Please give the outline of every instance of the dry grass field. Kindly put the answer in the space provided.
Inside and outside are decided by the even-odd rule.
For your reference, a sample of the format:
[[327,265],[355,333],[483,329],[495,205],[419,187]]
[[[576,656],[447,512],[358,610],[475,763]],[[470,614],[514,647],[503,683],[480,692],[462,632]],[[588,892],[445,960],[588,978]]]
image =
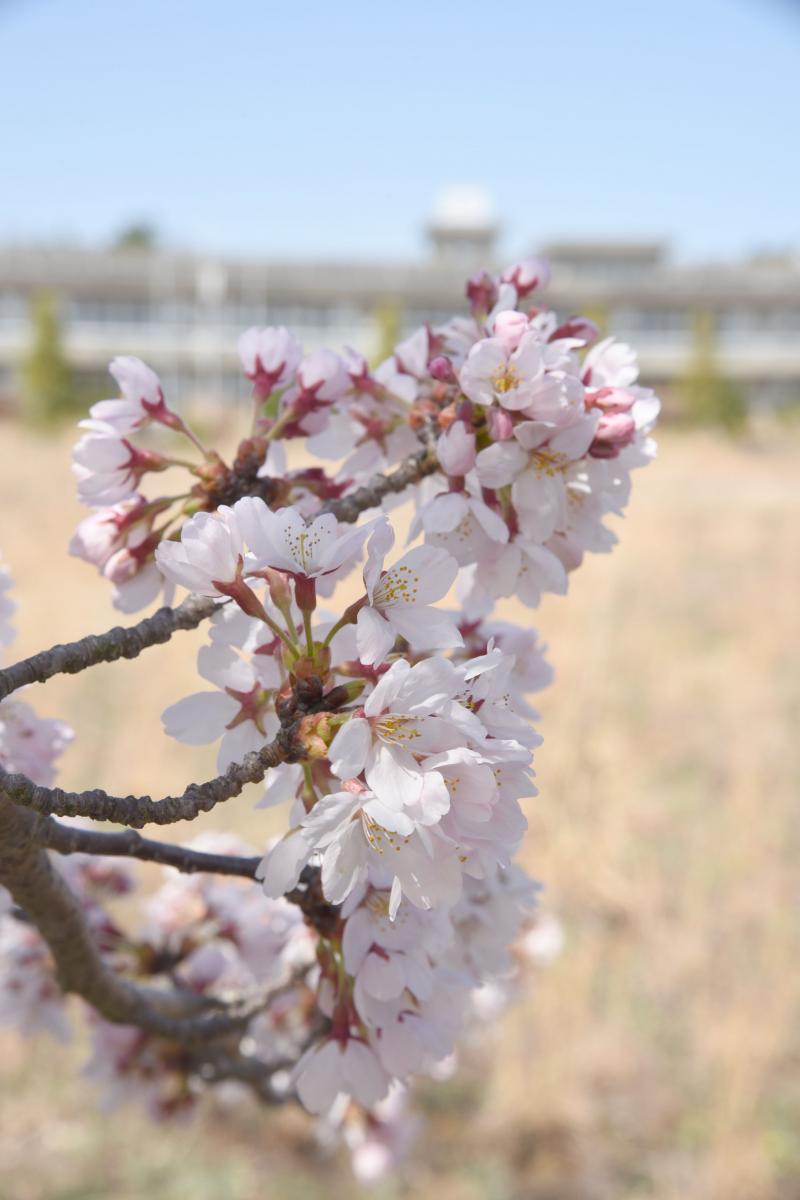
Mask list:
[[[378,1194],[447,1200],[793,1200],[800,1195],[800,441],[795,434],[734,445],[709,435],[663,436],[660,461],[639,477],[617,552],[586,562],[566,599],[550,599],[536,616],[558,676],[540,704],[545,744],[538,753],[539,798],[531,807],[526,862],[546,884],[546,903],[565,923],[566,949],[455,1081],[424,1090],[425,1132],[404,1177]],[[133,1108],[112,1116],[98,1113],[93,1089],[79,1074],[83,1049],[0,1037],[0,1200],[324,1200],[360,1196],[343,1159],[325,1160],[315,1151],[301,1115],[212,1105],[186,1127],[155,1129]],[[69,718],[80,736],[65,758],[62,779],[70,785],[164,791],[204,775],[213,756],[163,740],[158,716],[163,707],[193,687],[193,650],[201,635],[183,634],[132,664],[114,664],[30,693],[41,710]],[[68,473],[68,437],[46,441],[4,424],[0,428],[0,544],[18,582],[20,654],[115,623],[107,592],[86,565],[64,556],[68,536],[79,515]],[[210,817],[263,840],[275,819],[245,795]]]

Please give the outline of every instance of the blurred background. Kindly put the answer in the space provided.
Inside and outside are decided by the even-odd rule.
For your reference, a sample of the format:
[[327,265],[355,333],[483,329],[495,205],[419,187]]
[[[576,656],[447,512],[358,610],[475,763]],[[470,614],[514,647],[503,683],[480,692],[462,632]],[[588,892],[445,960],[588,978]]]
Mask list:
[[[248,324],[287,323],[309,348],[351,346],[377,358],[411,327],[461,311],[465,275],[536,250],[550,257],[554,277],[546,301],[564,315],[580,311],[639,349],[643,380],[665,403],[660,460],[638,478],[618,549],[583,564],[566,599],[548,598],[534,617],[557,673],[540,702],[544,738],[525,856],[564,932],[564,949],[452,1082],[422,1088],[422,1139],[402,1175],[378,1194],[460,1200],[788,1200],[800,1198],[799,746],[800,688],[800,234],[797,90],[800,8],[777,0],[675,0],[668,6],[577,0],[567,7],[510,0],[498,11],[470,2],[282,6],[253,0],[184,3],[0,0],[0,147],[0,547],[17,581],[19,655],[116,623],[107,588],[65,549],[80,516],[68,463],[76,418],[110,390],[106,364],[116,353],[138,354],[161,373],[171,405],[187,407],[212,435],[233,441],[247,388],[238,375],[236,336]],[[105,1116],[79,1070],[85,1050],[0,1036],[0,1200],[333,1198],[361,1195],[344,1158],[321,1153],[301,1115],[210,1103],[192,1124],[154,1131],[137,1111]],[[193,633],[141,660],[55,681],[31,699],[78,730],[61,774],[66,786],[166,792],[211,769],[212,755],[163,740],[159,712],[195,686]],[[259,844],[275,827],[246,794],[225,808],[226,821]],[[528,623],[532,614],[510,604],[502,615]]]

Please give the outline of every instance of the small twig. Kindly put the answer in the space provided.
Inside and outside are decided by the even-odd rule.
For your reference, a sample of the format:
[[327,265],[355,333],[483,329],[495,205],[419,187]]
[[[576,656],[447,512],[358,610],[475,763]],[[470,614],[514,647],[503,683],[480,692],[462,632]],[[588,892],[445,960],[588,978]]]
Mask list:
[[26,684],[45,681],[58,674],[74,674],[103,662],[111,662],[121,658],[136,658],[145,648],[167,642],[176,631],[193,629],[214,612],[218,602],[214,598],[191,595],[174,609],[165,607],[131,627],[115,627],[103,634],[87,636],[75,642],[50,648],[0,671],[0,701]]
[[278,1105],[294,1098],[290,1092],[282,1093],[277,1092],[272,1083],[272,1077],[280,1071],[290,1069],[295,1063],[280,1062],[274,1065],[252,1056],[227,1050],[211,1050],[204,1052],[200,1052],[195,1056],[193,1066],[204,1083],[213,1084],[228,1081],[240,1082],[249,1087],[260,1101],[272,1105]]
[[120,831],[99,831],[66,825],[47,817],[37,828],[37,841],[49,849],[63,855],[78,853],[115,857],[124,857],[171,866],[184,873],[205,872],[254,879],[261,858],[257,856],[237,856],[207,852],[145,838],[131,828]]
[[393,471],[387,474],[377,473],[368,482],[341,498],[328,501],[322,508],[322,512],[333,513],[341,522],[354,523],[362,512],[379,506],[387,495],[400,493],[412,484],[417,482],[441,469],[435,451],[436,440],[434,429],[426,428],[418,435],[425,446],[422,450],[410,456]]

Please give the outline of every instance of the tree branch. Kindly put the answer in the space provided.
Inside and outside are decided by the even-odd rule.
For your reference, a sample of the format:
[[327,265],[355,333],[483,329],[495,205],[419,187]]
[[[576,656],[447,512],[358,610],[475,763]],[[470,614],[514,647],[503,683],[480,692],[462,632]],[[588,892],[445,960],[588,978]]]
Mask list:
[[77,853],[115,857],[131,858],[171,866],[185,873],[205,872],[254,879],[261,858],[257,856],[236,856],[206,852],[145,838],[131,828],[121,831],[98,831],[65,825],[48,816],[39,824],[36,835],[38,843],[62,855]]
[[[22,687],[32,683],[43,682],[58,674],[75,674],[100,663],[135,658],[146,648],[167,642],[176,631],[194,629],[214,612],[220,602],[215,598],[191,595],[175,608],[163,607],[154,614],[129,627],[115,627],[103,634],[87,636],[72,643],[56,645],[0,671],[0,701]],[[419,435],[425,442],[425,448],[408,458],[390,474],[378,473],[367,483],[348,495],[328,502],[321,511],[333,513],[341,521],[353,524],[361,513],[380,504],[387,495],[400,492],[410,485],[435,472],[440,467],[435,453],[435,433],[427,429]]]
[[190,993],[142,987],[116,974],[104,961],[89,930],[81,904],[60,875],[54,870],[47,852],[36,842],[40,819],[8,802],[0,793],[0,882],[35,926],[51,950],[61,991],[79,995],[110,1022],[137,1026],[153,1034],[187,1042],[204,1041],[244,1030],[253,1016],[268,1004],[268,996],[209,1013],[202,999]]
[[115,627],[103,634],[87,636],[75,642],[50,648],[0,671],[0,701],[24,685],[36,682],[43,682],[58,674],[75,674],[102,662],[111,662],[121,658],[133,659],[150,646],[167,642],[176,631],[193,629],[214,612],[218,602],[214,598],[191,595],[174,609],[165,607],[131,627]]
[[441,469],[436,454],[436,437],[434,429],[427,427],[418,434],[425,447],[415,454],[410,456],[389,474],[377,473],[368,482],[341,498],[328,501],[322,508],[322,512],[334,514],[341,522],[354,523],[362,512],[378,506],[387,495],[400,493],[413,483],[417,482]]
[[[100,789],[77,793],[36,785],[24,775],[0,773],[4,792],[14,803],[42,814],[81,816],[139,828],[148,823],[167,824],[190,819],[241,792],[246,783],[260,781],[268,768],[297,758],[284,731],[275,742],[230,768],[223,774],[203,784],[192,784],[179,796],[154,800],[148,796],[113,797]],[[58,645],[0,671],[0,701],[22,686],[35,682],[44,682],[56,674],[77,673],[99,663],[137,657],[147,647],[165,642],[177,631],[195,628],[215,611],[218,602],[213,598],[190,595],[176,609],[164,608],[130,628],[116,627],[101,635],[90,635],[70,644]],[[344,522],[354,522],[362,512],[378,505],[387,494],[397,493],[438,469],[435,447],[435,429],[426,426],[419,435],[425,447],[388,474],[378,474],[348,496],[330,502],[323,507]]]
[[295,1063],[279,1063],[274,1066],[252,1056],[225,1050],[218,1051],[210,1049],[197,1055],[194,1066],[201,1079],[209,1085],[227,1081],[234,1081],[248,1086],[261,1102],[271,1105],[283,1104],[292,1097],[290,1092],[278,1093],[272,1084],[272,1076],[280,1071],[290,1069]]
[[7,774],[0,769],[0,785],[8,798],[16,804],[39,814],[65,816],[79,816],[111,822],[138,829],[149,823],[164,825],[183,820],[192,820],[201,812],[211,811],[216,805],[239,794],[247,783],[260,782],[268,769],[286,761],[297,761],[299,749],[292,745],[290,733],[282,731],[277,738],[260,750],[248,754],[242,762],[233,764],[222,774],[202,784],[190,784],[181,795],[155,800],[148,796],[115,797],[99,789],[78,793],[37,785],[23,774]]

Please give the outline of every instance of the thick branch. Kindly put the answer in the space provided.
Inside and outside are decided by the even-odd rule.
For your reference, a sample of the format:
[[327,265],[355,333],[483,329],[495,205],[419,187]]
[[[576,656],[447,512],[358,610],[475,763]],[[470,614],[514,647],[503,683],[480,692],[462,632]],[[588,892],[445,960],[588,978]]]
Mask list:
[[61,991],[79,995],[110,1022],[134,1025],[154,1034],[189,1042],[224,1036],[244,1029],[253,1015],[264,1008],[267,998],[221,1011],[197,1011],[203,1000],[189,993],[141,987],[113,972],[103,960],[89,930],[81,904],[52,865],[46,851],[37,843],[38,818],[10,803],[0,793],[0,882],[35,926],[51,950]]
[[211,598],[191,595],[175,608],[161,608],[153,615],[128,628],[115,627],[103,634],[87,636],[75,642],[50,648],[0,671],[0,701],[25,684],[45,681],[58,674],[74,674],[102,662],[111,662],[121,658],[134,658],[150,646],[166,642],[176,631],[193,629],[213,613],[218,602]]
[[171,866],[185,873],[205,872],[253,879],[261,859],[257,856],[237,856],[211,853],[145,838],[131,828],[121,831],[106,832],[65,825],[48,817],[38,826],[37,841],[49,849],[64,855],[76,853],[131,858]]
[[78,793],[37,785],[22,774],[7,774],[0,770],[0,784],[7,797],[19,806],[41,814],[64,816],[79,816],[112,822],[134,828],[140,828],[149,823],[163,825],[191,819],[240,793],[246,784],[260,782],[268,769],[297,756],[287,736],[280,734],[275,740],[258,751],[248,754],[241,764],[233,764],[222,774],[202,784],[190,784],[181,795],[155,800],[148,796],[114,797],[99,789]]

